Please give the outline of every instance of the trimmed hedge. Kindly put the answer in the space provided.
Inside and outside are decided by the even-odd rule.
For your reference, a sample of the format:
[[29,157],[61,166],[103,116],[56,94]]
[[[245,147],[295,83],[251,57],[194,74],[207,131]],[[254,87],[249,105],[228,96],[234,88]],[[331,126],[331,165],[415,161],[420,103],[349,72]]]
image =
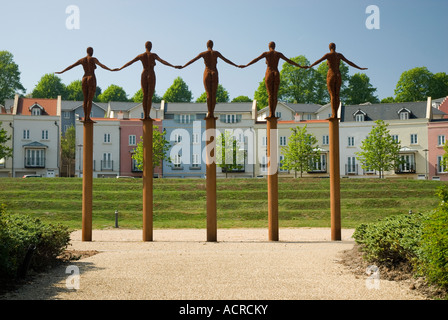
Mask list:
[[431,283],[435,284],[444,289],[448,289],[448,189],[445,185],[438,189],[437,194],[441,200],[439,206],[429,213],[407,214],[396,215],[385,218],[373,223],[359,225],[355,230],[353,236],[357,244],[361,245],[361,249],[364,253],[364,257],[369,261],[388,264],[396,264],[402,262],[409,262],[417,275],[424,276]]
[[53,264],[57,261],[57,257],[62,253],[69,243],[70,239],[70,234],[67,227],[60,225],[56,226],[44,224],[40,220],[31,217],[8,213],[4,205],[0,205],[0,278],[14,278],[17,274],[23,263],[30,244],[36,247],[29,267],[36,271],[40,271]]

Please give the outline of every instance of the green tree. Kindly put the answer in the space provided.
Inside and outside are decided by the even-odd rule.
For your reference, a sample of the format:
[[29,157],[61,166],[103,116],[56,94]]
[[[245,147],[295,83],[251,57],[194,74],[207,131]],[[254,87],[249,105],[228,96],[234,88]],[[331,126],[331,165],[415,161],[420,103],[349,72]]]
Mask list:
[[371,170],[375,170],[379,172],[379,178],[384,177],[384,172],[393,169],[401,163],[401,160],[399,155],[400,147],[400,142],[394,140],[387,128],[389,126],[382,120],[376,120],[374,126],[366,139],[362,141],[361,152],[356,152],[356,157],[361,163],[363,169]]
[[169,87],[165,93],[162,98],[164,101],[171,102],[191,102],[192,100],[192,94],[187,85],[183,80],[181,77],[177,77],[174,81],[172,85]]
[[[138,103],[143,102],[143,93],[142,89],[139,89],[134,95],[132,98],[132,101]],[[156,94],[156,92],[155,91],[152,98],[152,102],[155,103],[160,103],[162,100],[162,98]]]
[[303,172],[312,170],[314,162],[318,161],[320,154],[317,148],[317,138],[312,134],[307,133],[306,125],[302,128],[299,127],[291,128],[292,133],[290,137],[287,146],[282,147],[282,152],[284,156],[284,159],[281,163],[282,168],[295,171],[295,177],[297,177],[297,172],[300,172],[300,176],[303,177]]
[[[310,102],[323,105],[330,102],[330,97],[327,86],[327,74],[329,68],[327,62],[322,62],[315,70],[312,76],[312,78],[315,83],[315,92],[314,101]],[[341,61],[339,69],[340,69],[341,76],[342,82],[340,92],[340,97],[341,101],[345,101],[347,94],[347,83],[350,78],[349,73],[349,68],[346,63]],[[313,70],[312,68],[308,70]]]
[[0,159],[6,159],[11,157],[12,155],[12,149],[6,146],[5,147],[5,143],[11,139],[11,136],[8,136],[6,131],[5,129],[1,127],[2,126],[2,122],[0,122],[0,155]]
[[381,103],[394,103],[395,101],[393,97],[385,97],[387,98],[383,98],[381,101]]
[[[218,84],[218,86],[216,96],[216,102],[219,103],[226,103],[230,101],[230,99],[228,91],[220,84]],[[196,103],[206,103],[207,101],[207,96],[206,92],[205,92],[201,94],[201,95],[196,101]]]
[[403,72],[400,77],[395,89],[395,102],[422,101],[426,100],[428,96],[431,96],[431,86],[434,82],[434,75],[425,67],[418,67]]
[[244,96],[243,95],[236,97],[230,102],[251,102],[254,101],[247,96]]
[[[296,67],[285,62],[280,72],[280,81],[281,81],[278,94],[279,100],[292,103],[314,103],[316,100],[315,94],[316,82],[315,71],[312,69],[304,69]],[[311,63],[303,56],[291,58],[291,60],[303,66],[309,65]]]
[[67,91],[66,86],[62,83],[61,78],[53,74],[46,74],[42,76],[38,83],[35,87],[31,94],[33,98],[37,98],[56,99],[60,95],[63,100],[67,100]]
[[[158,131],[158,126],[153,125],[153,168],[158,166],[162,164],[163,160],[170,162],[172,161],[168,155],[170,148],[170,142],[166,140],[165,136],[166,132],[164,129],[163,132]],[[137,167],[141,170],[143,170],[143,142],[141,136],[141,141],[137,145],[133,152],[132,158],[137,162]]]
[[443,97],[448,96],[448,75],[444,72],[434,73],[432,80],[431,79],[430,92],[430,96],[435,99]]
[[10,52],[6,51],[0,51],[0,104],[4,104],[5,99],[9,99],[13,98],[16,93],[19,92],[25,93],[25,89],[20,82],[20,73],[18,65],[13,61],[13,56]]
[[106,103],[112,101],[120,101],[124,102],[128,101],[126,92],[125,91],[122,87],[112,84],[101,94],[100,94],[98,98],[100,102],[102,102]]
[[67,100],[76,101],[83,101],[84,95],[83,97],[82,85],[82,81],[80,80],[76,80],[72,82],[66,87],[67,93]]
[[254,100],[257,100],[257,109],[260,110],[268,106],[269,102],[269,98],[265,84],[265,78],[263,78],[263,79],[260,83],[259,81],[259,85],[257,89],[254,93]]
[[374,93],[377,89],[372,86],[369,78],[366,74],[362,73],[355,73],[348,81],[348,85],[345,94],[346,94],[345,101],[346,104],[351,105],[359,104],[367,102],[374,103],[378,103],[379,101],[378,97]]
[[75,160],[76,144],[76,132],[74,126],[70,126],[65,132],[65,133],[61,138],[61,150],[62,166],[67,166],[67,176],[70,177],[71,175],[71,170]]
[[442,163],[440,165],[445,167],[445,169],[448,169],[448,140],[443,147],[443,149],[445,152],[442,159]]
[[244,151],[241,147],[241,144],[232,133],[232,130],[225,130],[225,132],[217,136],[216,143],[216,162],[217,166],[221,167],[223,171],[225,171],[227,179],[229,171],[242,169],[244,165]]

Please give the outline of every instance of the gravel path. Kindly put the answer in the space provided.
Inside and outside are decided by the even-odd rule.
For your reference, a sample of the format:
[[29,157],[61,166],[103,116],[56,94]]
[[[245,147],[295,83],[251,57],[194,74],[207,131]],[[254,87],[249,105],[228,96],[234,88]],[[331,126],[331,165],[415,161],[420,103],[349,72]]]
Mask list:
[[81,231],[75,231],[72,235],[72,245],[67,249],[82,250],[96,250],[101,253],[70,263],[80,269],[79,289],[68,289],[66,281],[71,274],[66,272],[66,265],[53,269],[47,273],[35,277],[31,283],[7,295],[2,299],[56,299],[73,300],[96,299],[175,299],[188,300],[243,299],[247,300],[350,299],[376,300],[381,299],[425,299],[401,283],[379,279],[379,288],[368,288],[366,282],[368,275],[364,277],[356,276],[339,262],[343,251],[353,247],[352,229],[342,229],[342,241],[330,241],[330,228],[288,228],[279,230],[280,242],[267,242],[267,229],[219,229],[217,243],[204,241],[207,233],[204,229],[154,230],[154,242],[143,242],[141,230],[112,229],[108,230],[93,230],[93,242],[81,242]]

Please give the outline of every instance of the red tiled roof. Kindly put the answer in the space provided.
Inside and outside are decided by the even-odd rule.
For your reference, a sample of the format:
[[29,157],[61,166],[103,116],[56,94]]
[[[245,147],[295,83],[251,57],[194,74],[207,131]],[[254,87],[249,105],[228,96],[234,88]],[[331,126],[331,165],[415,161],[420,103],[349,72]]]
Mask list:
[[30,107],[36,104],[40,105],[43,109],[42,115],[56,116],[57,114],[57,99],[48,99],[26,98],[20,98],[18,102],[17,113],[17,115],[31,115],[31,112]]

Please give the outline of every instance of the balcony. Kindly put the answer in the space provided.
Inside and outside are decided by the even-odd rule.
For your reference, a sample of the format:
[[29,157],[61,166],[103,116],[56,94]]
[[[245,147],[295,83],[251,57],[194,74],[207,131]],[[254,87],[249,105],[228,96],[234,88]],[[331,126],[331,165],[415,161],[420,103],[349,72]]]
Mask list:
[[358,175],[358,164],[346,164],[345,167],[345,175]]
[[416,173],[416,163],[414,162],[412,163],[405,163],[401,164],[398,168],[395,169],[395,173],[398,174],[412,174]]
[[101,160],[101,171],[113,171],[113,160]]

